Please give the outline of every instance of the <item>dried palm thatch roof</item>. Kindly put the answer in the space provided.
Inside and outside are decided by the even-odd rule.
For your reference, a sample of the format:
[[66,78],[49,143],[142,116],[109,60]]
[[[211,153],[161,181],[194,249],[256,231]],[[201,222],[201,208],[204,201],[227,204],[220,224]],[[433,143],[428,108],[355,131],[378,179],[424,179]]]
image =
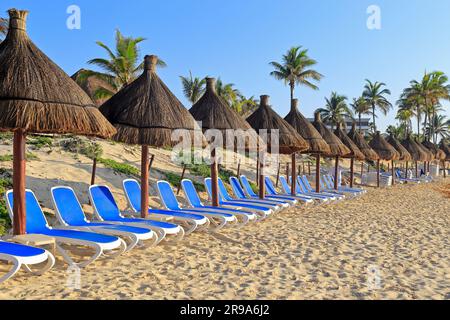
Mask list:
[[377,131],[370,142],[369,141],[369,146],[377,153],[381,160],[397,160],[401,157],[400,156],[399,152],[396,151],[394,147],[389,144],[382,136],[379,131]]
[[357,124],[353,123],[352,128],[348,134],[349,138],[354,142],[359,149],[365,156],[366,160],[370,160],[374,161],[379,159],[379,157],[377,153],[372,149],[364,138],[356,129],[356,125]]
[[398,152],[400,156],[398,160],[406,161],[410,161],[412,160],[412,156],[411,155],[405,147],[391,134],[386,139],[387,142]]
[[413,161],[426,161],[427,159],[427,153],[421,148],[420,147],[414,139],[413,139],[410,134],[407,139],[403,140],[401,143],[408,151],[412,157]]
[[231,134],[239,132],[246,135],[246,138],[244,143],[246,149],[257,149],[257,144],[263,144],[258,135],[244,119],[231,108],[227,104],[216,92],[214,78],[206,78],[206,89],[204,94],[192,107],[189,111],[196,121],[201,122],[201,125],[204,132],[210,129],[213,129],[221,131],[223,136],[224,146],[236,145],[239,144],[239,140],[235,135],[233,142],[229,141]]
[[337,136],[330,130],[329,130],[321,120],[320,113],[316,112],[315,115],[315,119],[313,125],[323,138],[330,147],[330,153],[326,154],[328,156],[338,156],[343,157],[349,155],[351,152],[351,150],[341,142]]
[[445,152],[446,156],[445,160],[448,161],[450,161],[450,147],[449,145],[444,143],[444,141],[441,141],[440,145],[439,146],[440,149]]
[[435,159],[434,153],[429,149],[422,144],[421,142],[417,141],[416,142],[421,149],[426,153],[427,157],[426,161],[431,161]]
[[114,140],[131,144],[148,145],[158,147],[171,147],[179,142],[172,139],[173,130],[179,129],[183,138],[194,140],[195,136],[195,131],[200,129],[188,111],[156,74],[156,65],[158,58],[153,56],[146,56],[144,60],[144,70],[141,76],[131,83],[123,88],[100,107],[100,110],[105,116],[117,129],[117,134],[113,136]]
[[105,119],[85,92],[66,74],[40,50],[29,38],[26,31],[26,19],[29,12],[13,9],[8,11],[10,17],[8,33],[5,39],[0,45],[0,130],[14,130],[21,129],[27,132],[38,133],[54,133],[61,134],[68,133],[102,137],[109,137],[115,133],[114,127]]
[[88,95],[95,103],[98,107],[108,100],[108,98],[100,98],[96,97],[97,90],[101,89],[105,89],[111,92],[115,92],[115,89],[106,81],[94,75],[90,75],[86,77],[82,76],[83,73],[89,73],[92,71],[81,69],[71,76],[71,77]]
[[[267,130],[267,145],[269,152],[275,147],[271,145],[272,140],[276,138],[278,145],[280,154],[290,154],[301,151],[307,150],[309,147],[308,143],[299,135],[295,129],[291,126],[273,110],[269,104],[269,95],[260,95],[260,106],[246,119],[253,129],[260,133],[264,130]],[[272,133],[275,134],[275,131],[277,136],[271,137]]]
[[365,156],[359,149],[356,145],[348,136],[344,131],[342,128],[342,124],[340,123],[339,123],[334,133],[351,151],[351,153],[345,157],[351,158],[355,158],[359,160],[364,160]]
[[446,156],[445,152],[442,150],[436,145],[430,141],[426,140],[422,142],[422,145],[430,151],[433,155],[436,160],[445,160]]
[[287,116],[284,119],[301,135],[303,139],[307,141],[310,147],[303,153],[322,154],[327,154],[331,153],[330,148],[326,142],[315,128],[298,110],[298,99],[293,99],[291,103],[291,109]]

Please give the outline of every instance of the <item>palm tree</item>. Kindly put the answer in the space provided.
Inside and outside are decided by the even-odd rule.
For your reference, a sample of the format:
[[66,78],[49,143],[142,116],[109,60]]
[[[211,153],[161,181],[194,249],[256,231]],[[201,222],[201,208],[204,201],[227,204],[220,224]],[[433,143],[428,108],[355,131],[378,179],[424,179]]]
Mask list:
[[0,43],[5,35],[6,36],[8,29],[8,19],[4,18],[0,18]]
[[288,50],[286,54],[282,56],[282,62],[280,63],[274,61],[269,64],[276,69],[269,74],[279,80],[281,80],[290,86],[290,96],[292,101],[294,97],[294,93],[295,85],[303,85],[315,90],[319,88],[311,81],[319,81],[322,79],[323,75],[314,70],[309,68],[317,64],[317,62],[308,56],[308,50],[300,46],[294,47]]
[[392,106],[385,96],[391,94],[390,90],[382,87],[386,87],[385,83],[379,82],[372,83],[371,81],[366,79],[366,83],[364,87],[363,95],[362,95],[368,105],[372,108],[373,126],[373,132],[377,132],[376,125],[376,111],[377,107],[385,116]]
[[396,119],[399,120],[401,126],[405,128],[405,134],[404,138],[407,138],[409,132],[412,132],[412,124],[411,120],[414,115],[413,111],[409,109],[399,109],[397,112]]
[[197,77],[193,78],[191,71],[189,73],[189,77],[180,76],[183,88],[183,92],[185,96],[191,103],[191,104],[195,104],[205,92],[205,86],[206,82],[205,78],[201,79]]
[[446,115],[435,115],[429,122],[427,128],[426,126],[426,131],[427,135],[432,137],[433,139],[433,143],[437,143],[437,142],[440,136],[442,139],[446,139],[450,138],[450,120],[446,119]]
[[257,107],[259,104],[259,100],[254,98],[254,96],[247,98],[244,96],[240,96],[238,100],[234,105],[233,107],[241,116],[245,118],[250,115],[253,111],[255,111]]
[[[411,80],[409,88],[404,89],[400,99],[406,100],[415,105],[416,109],[416,113],[418,130],[417,134],[420,135],[420,127],[421,115],[423,112],[425,116],[424,123],[424,133],[427,126],[428,120],[436,114],[432,107],[438,105],[440,100],[443,99],[450,100],[450,85],[447,85],[448,79],[444,73],[439,71],[429,73],[426,72],[420,82],[415,80]],[[434,134],[429,132],[428,139]]]
[[352,111],[351,111],[346,102],[347,98],[346,96],[340,95],[333,91],[330,98],[325,98],[326,102],[325,107],[317,109],[317,112],[319,112],[324,122],[330,124],[333,131],[334,129],[334,125],[344,122],[344,117],[347,116],[353,117]]
[[353,102],[350,105],[353,110],[354,114],[358,114],[359,128],[360,133],[362,129],[361,118],[363,114],[370,114],[370,106],[367,104],[365,99],[362,96],[358,98],[353,98]]
[[[87,62],[90,64],[95,65],[103,71],[99,72],[90,70],[85,70],[80,73],[78,81],[81,82],[86,81],[87,78],[93,76],[103,80],[110,84],[113,89],[109,90],[105,88],[100,88],[95,92],[94,97],[97,99],[104,99],[112,96],[124,86],[135,80],[139,73],[143,68],[143,63],[139,63],[140,59],[140,56],[138,44],[146,39],[141,37],[136,38],[123,36],[119,30],[116,30],[116,37],[115,49],[114,51],[102,42],[98,40],[96,43],[107,52],[109,58],[96,58]],[[158,65],[162,67],[166,65],[162,60],[158,60]]]
[[240,97],[242,96],[239,90],[234,87],[236,86],[232,83],[224,83],[219,77],[216,82],[216,91],[219,96],[231,107],[233,107]]

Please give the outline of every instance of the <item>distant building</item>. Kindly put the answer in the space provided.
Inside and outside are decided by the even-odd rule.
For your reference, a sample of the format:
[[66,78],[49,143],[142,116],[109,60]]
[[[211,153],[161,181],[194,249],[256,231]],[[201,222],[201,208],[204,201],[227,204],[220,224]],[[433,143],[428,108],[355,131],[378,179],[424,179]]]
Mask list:
[[[361,118],[361,131],[365,136],[371,129],[371,128],[369,124],[371,120],[370,118]],[[356,127],[359,131],[359,122],[358,118],[354,118],[356,119],[354,120],[348,117],[344,117],[345,121],[345,126],[348,133],[351,129],[352,125],[355,120],[356,124]],[[315,120],[312,118],[308,118],[308,119],[311,123]],[[328,128],[331,129],[331,125],[325,123]]]

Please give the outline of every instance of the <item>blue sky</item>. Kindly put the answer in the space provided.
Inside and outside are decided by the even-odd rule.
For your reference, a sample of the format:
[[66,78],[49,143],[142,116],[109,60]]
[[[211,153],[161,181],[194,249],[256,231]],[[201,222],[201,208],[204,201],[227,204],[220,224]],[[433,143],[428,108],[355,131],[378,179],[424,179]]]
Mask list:
[[[1,0],[0,5],[0,15],[5,16],[8,8],[26,9],[30,11],[28,26],[30,37],[40,48],[69,74],[88,66],[85,62],[94,57],[107,57],[102,49],[96,46],[95,41],[100,40],[111,46],[114,42],[114,32],[118,27],[125,35],[140,36],[148,39],[141,44],[142,54],[156,54],[165,60],[169,67],[159,71],[160,76],[186,106],[191,107],[183,96],[179,76],[188,74],[190,69],[195,76],[220,76],[224,82],[231,82],[247,96],[269,94],[274,108],[282,117],[289,111],[289,90],[285,85],[268,75],[272,68],[267,64],[273,60],[278,60],[289,47],[299,45],[309,49],[310,56],[318,61],[316,69],[326,77],[319,84],[320,89],[315,91],[302,87],[296,89],[296,95],[300,100],[300,109],[308,117],[312,116],[314,110],[324,105],[324,98],[334,91],[352,98],[360,95],[365,79],[385,82],[392,91],[391,101],[395,103],[401,91],[410,80],[420,78],[425,70],[431,71],[438,69],[450,74],[450,1],[446,0],[357,0],[320,0],[316,1],[290,0],[168,0],[164,1],[142,0],[117,1],[113,0],[38,0]],[[81,8],[81,30],[70,30],[66,27],[67,7],[74,4]],[[369,5],[378,5],[381,10],[381,30],[369,30],[365,24],[369,16],[366,12]],[[395,110],[386,117],[380,115],[378,120],[381,130],[395,121]],[[444,103],[448,117],[449,113],[448,103]]]

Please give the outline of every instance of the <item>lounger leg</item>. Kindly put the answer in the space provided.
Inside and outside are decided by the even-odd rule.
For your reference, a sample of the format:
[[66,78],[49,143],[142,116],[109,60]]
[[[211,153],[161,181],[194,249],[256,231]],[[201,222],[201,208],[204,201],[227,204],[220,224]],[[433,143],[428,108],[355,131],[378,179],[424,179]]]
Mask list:
[[180,227],[181,230],[180,231],[177,235],[177,238],[174,240],[177,242],[182,241],[185,235],[185,233],[184,228]]
[[13,276],[17,273],[21,266],[21,264],[16,258],[12,257],[8,257],[4,256],[3,258],[2,256],[2,260],[5,260],[12,263],[13,265],[11,269],[11,270],[1,277],[0,278],[0,283],[1,283],[7,280]]
[[[227,222],[225,218],[222,217],[219,217],[211,219],[211,221],[214,227],[211,229],[209,230],[211,231],[216,232],[223,228],[226,224]],[[216,219],[220,221],[218,223],[216,220]]]
[[192,222],[187,221],[183,221],[183,224],[186,225],[185,234],[186,235],[190,234],[191,233],[196,230],[198,226],[196,222],[192,221]]
[[123,239],[119,238],[121,244],[119,248],[118,249],[110,250],[104,252],[105,256],[111,257],[115,257],[120,255],[126,251],[127,249],[127,245],[126,243]]
[[96,249],[95,250],[95,254],[89,259],[85,261],[78,263],[74,262],[74,260],[68,255],[66,250],[64,249],[57,242],[56,247],[58,251],[63,257],[66,262],[70,265],[73,265],[78,267],[81,268],[85,267],[94,261],[99,257],[100,257],[103,252],[102,248],[98,245],[93,245],[89,247]]
[[29,265],[24,265],[24,268],[26,271],[36,275],[40,275],[51,269],[54,265],[55,264],[55,260],[54,255],[47,251],[47,262],[45,266],[35,271],[32,270]]

